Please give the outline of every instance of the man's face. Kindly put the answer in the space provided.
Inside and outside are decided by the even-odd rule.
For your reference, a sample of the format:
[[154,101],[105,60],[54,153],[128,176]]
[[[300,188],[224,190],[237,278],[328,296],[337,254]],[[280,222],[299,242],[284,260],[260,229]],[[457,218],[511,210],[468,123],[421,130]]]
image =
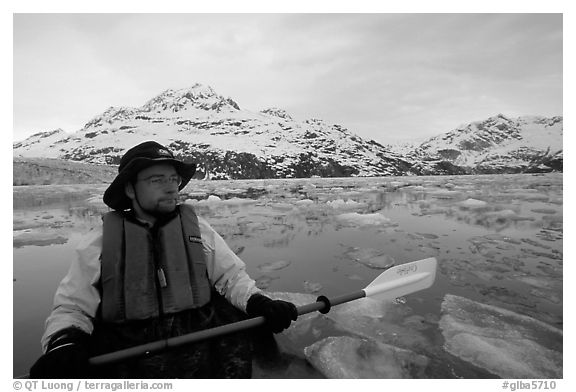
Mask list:
[[147,168],[139,172],[136,177],[133,187],[128,185],[126,189],[126,194],[132,199],[134,207],[136,211],[140,208],[147,214],[155,216],[171,212],[175,209],[178,199],[178,193],[179,177],[174,167],[169,164],[159,164]]

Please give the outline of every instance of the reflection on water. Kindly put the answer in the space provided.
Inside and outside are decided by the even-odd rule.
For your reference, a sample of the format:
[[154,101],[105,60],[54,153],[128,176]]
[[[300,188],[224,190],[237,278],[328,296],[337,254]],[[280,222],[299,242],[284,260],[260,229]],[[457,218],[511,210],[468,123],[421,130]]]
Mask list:
[[[274,367],[256,366],[255,377],[320,377],[304,360],[304,348],[326,337],[380,330],[380,341],[390,344],[392,338],[403,347],[433,358],[425,377],[495,377],[443,351],[443,338],[438,324],[442,299],[449,293],[532,317],[561,329],[563,324],[562,299],[563,225],[562,174],[530,175],[265,180],[239,181],[199,181],[190,183],[182,193],[182,201],[194,205],[199,215],[207,219],[246,263],[249,274],[267,291],[337,295],[363,288],[382,271],[392,265],[433,256],[440,262],[437,281],[433,288],[395,301],[395,317],[365,320],[369,315],[358,316],[353,327],[347,327],[344,318],[315,317],[301,332],[279,335],[277,339],[290,365],[275,372]],[[39,340],[57,283],[64,276],[81,235],[100,223],[101,214],[107,210],[100,200],[105,186],[74,186],[14,187],[14,375],[24,374],[40,352]]]

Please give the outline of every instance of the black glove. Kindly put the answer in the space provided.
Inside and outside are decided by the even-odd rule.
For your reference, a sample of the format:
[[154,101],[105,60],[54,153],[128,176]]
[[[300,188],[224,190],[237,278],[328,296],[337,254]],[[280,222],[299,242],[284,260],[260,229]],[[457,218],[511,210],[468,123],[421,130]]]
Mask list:
[[88,344],[90,335],[76,328],[68,328],[56,333],[51,339],[48,345],[46,353],[37,360],[30,370],[30,378],[59,378],[63,379],[72,378],[90,378]]
[[296,306],[292,303],[280,300],[273,300],[261,294],[254,294],[248,299],[246,311],[250,317],[264,316],[266,320],[266,324],[272,332],[277,333],[282,331],[290,326],[292,320],[297,320],[298,314]]

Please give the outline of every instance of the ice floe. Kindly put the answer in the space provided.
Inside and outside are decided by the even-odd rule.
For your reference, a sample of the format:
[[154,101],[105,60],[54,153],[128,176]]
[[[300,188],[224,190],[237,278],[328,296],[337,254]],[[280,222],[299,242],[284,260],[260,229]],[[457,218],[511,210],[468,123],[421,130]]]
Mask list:
[[438,239],[439,237],[438,235],[431,233],[416,233],[417,235],[423,237],[421,238],[432,239]]
[[265,275],[255,278],[256,286],[259,288],[263,290],[268,289],[271,284],[273,281],[279,279],[279,277],[273,277]]
[[198,203],[214,203],[221,202],[222,200],[221,198],[215,195],[211,195],[205,200],[203,200]]
[[339,222],[345,225],[352,226],[389,226],[394,224],[390,219],[379,213],[374,213],[362,214],[353,212],[355,213],[349,213],[341,214],[336,217]]
[[57,232],[51,231],[47,232],[43,231],[32,231],[26,230],[21,232],[14,232],[13,239],[13,247],[18,248],[26,246],[47,246],[60,244],[64,244],[68,242],[68,237],[64,236]]
[[345,255],[353,260],[370,268],[379,269],[387,269],[395,265],[396,263],[395,259],[391,256],[387,254],[383,251],[371,248],[364,248],[350,247],[345,253]]
[[435,190],[437,191],[433,191],[429,192],[430,196],[431,196],[438,199],[451,199],[458,198],[462,196],[462,192],[458,191],[450,190]]
[[[534,202],[538,201],[542,202],[546,202],[549,200],[549,196],[545,194],[540,193],[539,194],[537,190],[531,190],[525,189],[521,191],[522,192],[512,194],[512,198],[521,200],[525,201]],[[531,191],[533,192],[528,192]]]
[[268,273],[279,270],[283,269],[289,266],[291,263],[290,261],[282,260],[277,260],[279,261],[275,261],[262,264],[258,266],[257,265],[258,271],[259,270],[264,273]]
[[372,340],[353,337],[339,336],[341,337],[328,337],[305,348],[305,355],[309,362],[327,378],[347,379],[408,378],[422,378],[429,361],[425,356],[416,354],[410,351]]
[[331,207],[335,209],[357,209],[366,207],[367,205],[364,203],[357,202],[353,200],[349,199],[345,201],[341,199],[337,199],[332,201],[328,201],[326,204]]
[[310,293],[316,293],[322,290],[323,286],[319,283],[315,282],[304,281],[303,284],[303,285],[305,292]]
[[486,207],[488,204],[487,202],[480,200],[470,198],[458,203],[458,205],[462,207],[471,209],[482,208]]
[[402,324],[404,318],[412,313],[412,309],[404,304],[391,301],[380,301],[369,297],[342,304],[334,307],[324,316],[334,322],[334,327],[338,329],[360,337],[373,339],[385,343],[419,352],[431,351],[431,343],[421,331]]
[[[292,348],[297,341],[305,336],[313,342],[302,352],[310,363],[325,376],[331,378],[423,378],[429,359],[420,352],[411,350],[412,346],[417,350],[423,348],[425,337],[419,333],[430,325],[430,318],[423,318],[402,324],[401,320],[409,313],[406,305],[366,298],[334,306],[327,315],[314,312],[302,315],[286,330],[280,334]],[[298,307],[316,302],[316,295],[285,292],[263,292],[270,297],[292,302]],[[316,327],[330,321],[337,334],[341,331],[347,332],[351,336],[326,336]]]
[[247,198],[231,197],[233,198],[227,199],[222,201],[223,204],[235,205],[239,205],[252,204],[256,203],[257,201]]
[[532,212],[540,214],[545,214],[549,215],[551,214],[555,214],[559,211],[557,209],[549,208],[536,208],[529,210]]
[[562,331],[538,320],[501,308],[476,302],[466,298],[447,294],[442,304],[442,317],[439,324],[445,339],[445,350],[462,359],[503,378],[562,378]]

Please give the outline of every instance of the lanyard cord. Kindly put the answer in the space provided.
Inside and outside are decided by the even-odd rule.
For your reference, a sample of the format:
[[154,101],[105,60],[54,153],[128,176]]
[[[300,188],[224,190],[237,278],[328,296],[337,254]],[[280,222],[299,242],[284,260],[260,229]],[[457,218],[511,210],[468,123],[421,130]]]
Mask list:
[[[162,267],[159,263],[160,255],[157,248],[158,232],[157,221],[157,217],[154,225],[149,229],[151,236],[151,244],[153,251],[153,258],[154,266],[156,273],[154,274],[155,278],[155,282],[157,295],[160,325],[163,325],[164,315],[164,308],[162,296],[162,288],[163,284],[160,280],[160,272],[163,277],[164,273]],[[149,212],[144,209],[139,201],[136,189],[135,183],[132,182],[134,193],[135,198],[134,199],[138,206],[142,211]]]

